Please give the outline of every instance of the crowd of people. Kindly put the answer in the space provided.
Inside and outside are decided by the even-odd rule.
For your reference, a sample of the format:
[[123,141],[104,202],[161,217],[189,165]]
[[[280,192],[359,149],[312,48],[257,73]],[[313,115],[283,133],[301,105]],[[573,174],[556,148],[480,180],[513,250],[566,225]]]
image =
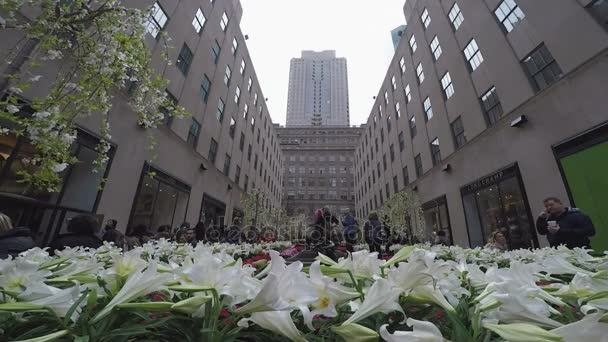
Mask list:
[[[67,233],[57,236],[48,246],[51,253],[59,249],[79,246],[97,248],[105,241],[111,242],[125,250],[140,246],[152,239],[165,239],[196,246],[199,241],[208,242],[223,242],[237,244],[242,242],[253,243],[275,241],[277,237],[276,230],[269,228],[261,229],[251,226],[242,226],[242,217],[236,216],[228,227],[208,226],[201,221],[193,227],[187,222],[174,229],[168,225],[160,226],[153,234],[146,225],[138,225],[128,230],[126,236],[117,228],[118,222],[113,219],[107,221],[101,238],[97,236],[99,224],[93,215],[79,215],[70,219],[67,225]],[[411,244],[419,242],[413,237],[406,236],[403,232],[391,231],[390,221],[388,217],[380,218],[377,212],[370,213],[361,231],[360,224],[350,211],[346,212],[339,219],[325,206],[315,211],[312,224],[306,228],[306,246],[318,249],[330,256],[334,255],[336,246],[341,245],[352,253],[355,245],[366,242],[371,252],[378,252],[379,258],[389,253],[389,249],[392,244]],[[595,229],[589,217],[576,208],[566,208],[558,198],[550,197],[543,201],[545,209],[539,216],[536,223],[537,232],[541,235],[546,235],[551,247],[564,245],[570,248],[581,247],[590,247],[590,239],[595,233]],[[6,214],[0,213],[0,260],[10,255],[14,257],[20,253],[37,246],[29,229],[21,227],[13,227],[11,220]],[[502,251],[509,251],[508,239],[504,232],[496,230],[488,237],[486,247]],[[435,233],[434,244],[449,244],[443,230]]]

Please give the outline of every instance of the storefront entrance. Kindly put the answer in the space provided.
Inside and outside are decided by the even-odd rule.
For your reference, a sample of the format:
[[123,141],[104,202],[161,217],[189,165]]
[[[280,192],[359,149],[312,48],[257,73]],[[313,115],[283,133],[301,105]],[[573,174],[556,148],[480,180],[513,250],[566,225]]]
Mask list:
[[44,189],[36,189],[27,184],[20,181],[19,173],[24,171],[35,172],[36,166],[29,162],[35,153],[35,149],[26,138],[12,135],[0,135],[0,211],[11,217],[14,225],[18,227],[26,227],[30,229],[39,245],[44,246],[61,233],[67,232],[67,223],[70,218],[82,214],[91,214],[95,212],[102,194],[101,185],[102,178],[107,178],[115,150],[113,144],[108,154],[109,160],[105,167],[94,172],[94,162],[98,157],[97,146],[100,142],[99,138],[83,129],[78,127],[76,140],[72,146],[72,153],[79,161],[61,173],[62,185],[58,192],[50,192]]
[[464,205],[470,245],[474,247],[486,245],[489,236],[496,231],[502,232],[507,239],[510,249],[538,247],[538,243],[533,220],[529,208],[518,166],[516,164],[498,171],[461,188],[461,193]]
[[592,248],[599,251],[608,250],[608,212],[606,202],[608,191],[608,122],[586,133],[553,147],[555,152],[569,197],[571,204],[590,216],[596,229],[596,234],[591,240]]
[[422,205],[423,214],[425,223],[425,231],[434,235],[428,237],[435,243],[447,245],[453,245],[453,239],[446,199],[447,197],[443,196],[428,202]]
[[224,220],[226,211],[226,207],[225,203],[218,200],[204,193],[202,204],[200,216],[200,221],[205,223],[207,227],[218,226],[223,229],[225,224]]
[[146,163],[143,169],[141,178],[136,197],[133,205],[128,227],[132,229],[137,226],[145,226],[147,231],[156,232],[159,226],[168,225],[174,228],[182,224],[186,217],[190,193],[190,186]]

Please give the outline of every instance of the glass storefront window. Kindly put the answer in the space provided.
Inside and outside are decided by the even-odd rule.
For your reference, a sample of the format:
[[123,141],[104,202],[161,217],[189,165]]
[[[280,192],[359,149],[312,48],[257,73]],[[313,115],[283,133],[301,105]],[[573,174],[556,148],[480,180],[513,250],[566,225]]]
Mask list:
[[423,210],[423,215],[425,222],[425,230],[427,233],[427,238],[437,244],[452,245],[453,241],[452,233],[449,218],[447,204],[445,196],[426,203],[422,206]]
[[[146,164],[144,168],[142,177],[135,201],[134,201],[132,214],[129,223],[130,228],[142,225],[146,227],[150,231],[155,232],[161,225],[168,225],[172,227],[176,227],[183,223],[186,217],[187,209],[190,193],[190,187],[168,175],[157,170]],[[150,174],[154,171],[154,177]]]
[[507,239],[510,249],[529,248],[536,246],[536,238],[523,188],[520,181],[519,171],[516,164],[470,184],[461,189],[471,247],[482,246],[487,243],[490,235],[496,231],[502,232]]

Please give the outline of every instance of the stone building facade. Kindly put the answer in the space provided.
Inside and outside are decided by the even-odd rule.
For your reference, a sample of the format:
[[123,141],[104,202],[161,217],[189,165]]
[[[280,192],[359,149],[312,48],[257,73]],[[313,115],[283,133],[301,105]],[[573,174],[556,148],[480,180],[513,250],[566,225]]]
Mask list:
[[608,4],[604,1],[444,0],[438,1],[410,0],[405,3],[404,11],[407,27],[388,69],[355,154],[355,185],[357,214],[363,216],[380,207],[393,194],[406,188],[417,192],[423,206],[427,234],[443,231],[452,243],[464,246],[480,246],[485,244],[490,233],[500,229],[507,237],[511,248],[546,245],[546,238],[535,233],[534,219],[543,208],[543,198],[550,196],[560,197],[569,205],[578,207],[592,217],[598,230],[591,244],[598,249],[608,248],[608,218],[605,207],[608,185],[605,174],[608,157],[608,42]]
[[[152,65],[159,70],[162,64],[163,44],[155,38],[164,31],[172,38],[169,57],[173,62],[164,73],[169,82],[166,91],[192,115],[188,118],[171,120],[156,132],[156,159],[145,149],[148,144],[147,133],[138,126],[136,117],[128,106],[128,93],[117,94],[109,119],[112,127],[111,158],[105,173],[107,180],[102,191],[97,189],[99,176],[91,172],[96,153],[94,147],[99,140],[99,119],[94,117],[78,120],[79,134],[74,150],[82,161],[65,172],[64,185],[60,193],[41,193],[34,197],[21,196],[23,185],[16,183],[15,173],[22,166],[18,157],[10,163],[1,162],[0,210],[11,216],[17,226],[27,226],[33,230],[38,241],[43,244],[65,230],[68,219],[79,213],[93,213],[104,219],[118,219],[118,229],[124,231],[129,227],[144,225],[154,232],[161,225],[179,226],[185,220],[193,225],[200,221],[223,225],[239,208],[239,201],[242,195],[255,188],[265,193],[268,200],[262,205],[279,207],[282,199],[283,158],[278,138],[266,105],[263,93],[247,48],[246,40],[239,25],[243,11],[238,0],[190,0],[184,1],[160,0],[156,1],[124,1],[128,5],[144,8],[152,5],[155,11],[149,20],[146,41],[152,55]],[[9,160],[11,155],[27,156],[28,146],[26,139],[3,135],[0,139],[2,156]],[[22,33],[7,29],[0,29],[0,60],[5,61],[3,54],[21,38]],[[24,92],[25,99],[45,94],[43,90]],[[8,66],[2,63],[0,72]],[[53,79],[51,72],[45,79]]]
[[315,209],[327,206],[336,214],[348,210],[354,211],[355,200],[354,193],[354,152],[362,131],[359,127],[282,127],[277,129],[284,161],[283,205],[289,215],[304,214],[311,218]]

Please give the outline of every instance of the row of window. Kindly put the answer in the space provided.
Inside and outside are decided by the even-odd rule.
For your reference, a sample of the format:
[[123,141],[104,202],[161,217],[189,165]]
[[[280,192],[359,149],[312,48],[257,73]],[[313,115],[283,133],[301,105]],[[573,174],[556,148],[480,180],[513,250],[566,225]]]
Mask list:
[[[158,38],[160,33],[165,28],[169,17],[157,1],[152,7],[146,29],[153,37]],[[185,77],[188,73],[194,57],[192,50],[184,43],[176,61],[176,66]],[[193,118],[186,141],[194,147],[197,146],[202,124]],[[207,20],[202,8],[198,8],[192,20],[192,25],[196,33],[201,33]],[[206,73],[201,81],[200,94],[203,101],[207,104],[212,83]],[[215,163],[218,145],[216,140],[212,138],[209,149],[208,158],[211,162]],[[224,99],[219,98],[216,113],[217,121],[223,122],[225,104]],[[214,62],[218,63],[221,51],[221,47],[218,41],[214,40],[211,49]],[[271,187],[277,197],[279,190],[265,170],[264,175],[264,183]],[[228,64],[224,73],[224,84],[229,87],[233,72]],[[220,20],[220,26],[223,32],[227,30],[230,21],[225,11]],[[231,160],[230,155],[226,154],[223,170],[224,174],[229,175]],[[232,139],[236,133],[236,121],[233,116],[230,121],[229,134]],[[231,52],[235,57],[239,47],[238,40],[235,36],[232,41]],[[275,176],[280,177],[280,169],[272,158],[269,166],[274,170]],[[238,106],[242,91],[238,85],[235,89],[234,100]],[[247,69],[247,63],[243,57],[240,66],[239,73],[244,76]],[[235,175],[235,182],[240,185],[240,168],[237,164]],[[265,151],[267,161],[270,147],[265,146],[265,139],[262,139],[262,151]],[[278,146],[274,142],[274,134],[271,139],[275,154],[279,152]],[[247,91],[251,92],[253,81],[249,76],[247,87]],[[242,152],[244,146],[244,135],[242,132],[239,146]],[[255,118],[251,117],[251,130],[255,133]],[[269,138],[270,130],[265,116],[265,127]],[[245,104],[244,119],[247,119],[248,104]],[[254,106],[257,106],[257,92],[254,96]],[[257,142],[260,143],[260,129],[258,128]],[[257,169],[257,156],[253,169]],[[260,106],[260,117],[262,117],[262,106]],[[251,155],[251,144],[248,149]],[[262,168],[260,168],[260,176],[262,176]],[[247,181],[244,188],[248,187]],[[170,119],[167,124],[171,124]]]
[[287,191],[287,199],[290,200],[299,199],[322,200],[355,200],[354,192],[350,194],[342,193],[338,195],[337,191],[331,191],[316,192],[308,191],[310,192],[300,191]]
[[[542,45],[522,62],[527,73],[533,81],[536,89],[541,90],[557,80],[561,75],[561,70],[544,45]],[[507,33],[512,31],[513,26],[525,16],[513,0],[502,2],[495,12],[496,16],[505,27]],[[494,124],[502,114],[502,108],[494,87],[480,97],[482,106],[488,125]],[[473,38],[466,47],[463,52],[471,71],[476,70],[483,61],[483,57],[475,40]],[[459,148],[467,142],[461,118],[457,117],[451,124],[455,147]],[[463,16],[456,2],[451,9],[448,15],[455,31],[459,28],[463,21]],[[446,72],[441,79],[444,96],[446,100],[454,96],[454,88],[450,74]],[[423,103],[426,122],[433,117],[433,113],[430,98],[426,97]],[[436,61],[442,52],[436,35],[431,42],[430,47]],[[434,164],[441,159],[436,156],[440,156],[437,138],[431,144],[431,148]],[[424,81],[424,73],[421,62],[416,67],[417,78],[420,83]],[[415,117],[411,116],[409,125],[412,138],[416,136],[416,126]],[[430,23],[430,18],[425,8],[421,19],[426,29]],[[416,39],[412,34],[409,44],[413,54],[417,48]],[[405,88],[406,101],[411,102],[411,92],[409,83]],[[402,56],[399,63],[402,75],[406,70],[405,60]],[[403,150],[405,143],[402,131],[399,135],[400,150]],[[399,102],[395,103],[395,111],[397,119],[401,116]],[[393,91],[397,89],[395,75],[392,76],[391,85]],[[390,116],[388,114],[386,123],[389,133],[391,129]],[[388,93],[384,92],[385,105],[388,105]],[[380,133],[384,143],[384,133],[382,127]],[[380,104],[378,110],[382,118],[382,108]],[[377,121],[376,115],[373,119],[375,128]],[[359,170],[359,177],[366,171]],[[376,152],[378,152],[378,144],[376,138]],[[373,150],[369,151],[373,160]],[[369,167],[369,155],[366,162]],[[361,148],[358,155],[361,159]],[[367,148],[367,138],[364,142]],[[371,127],[368,128],[371,134]]]
[[297,159],[295,155],[291,155],[290,157],[289,155],[289,161],[296,161],[298,160],[302,162],[308,161],[315,162],[313,161],[318,161],[323,162],[327,160],[332,162],[339,161],[344,162],[348,160],[348,161],[353,162],[354,158],[351,156],[347,157],[343,155],[337,156],[339,157],[333,156],[314,156],[312,155],[307,157],[304,155],[300,155]]

